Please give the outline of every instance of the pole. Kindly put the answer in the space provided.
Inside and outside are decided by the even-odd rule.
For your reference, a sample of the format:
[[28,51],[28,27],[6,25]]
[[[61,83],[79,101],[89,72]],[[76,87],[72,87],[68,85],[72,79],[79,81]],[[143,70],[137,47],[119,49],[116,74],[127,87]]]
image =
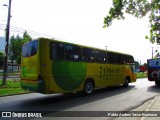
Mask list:
[[153,48],[155,47],[152,47],[152,60],[153,58]]
[[6,38],[5,51],[4,64],[3,74],[3,78],[2,85],[6,85],[7,70],[8,64],[8,52],[9,40],[10,26],[10,21],[11,13],[10,15],[11,11],[11,0],[9,0],[8,13],[7,23],[6,28]]

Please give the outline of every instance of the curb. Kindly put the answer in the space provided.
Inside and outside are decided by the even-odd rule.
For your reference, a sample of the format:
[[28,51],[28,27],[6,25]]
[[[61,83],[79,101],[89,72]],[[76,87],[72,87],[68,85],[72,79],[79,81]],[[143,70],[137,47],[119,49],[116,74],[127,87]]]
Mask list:
[[24,92],[26,93],[21,93],[13,94],[5,95],[1,96],[0,94],[0,97],[5,97],[10,96],[19,95],[32,93],[34,92]]
[[[154,102],[157,100],[158,96],[156,96],[151,102],[145,110],[145,111],[149,111]],[[145,120],[147,118],[145,117],[141,117],[141,119],[139,120]]]

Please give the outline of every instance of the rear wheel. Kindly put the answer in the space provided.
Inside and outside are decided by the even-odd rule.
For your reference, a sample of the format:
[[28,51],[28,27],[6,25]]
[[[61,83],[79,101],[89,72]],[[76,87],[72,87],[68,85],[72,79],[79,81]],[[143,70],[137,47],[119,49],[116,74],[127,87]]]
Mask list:
[[92,81],[91,80],[87,80],[84,85],[84,93],[87,95],[92,94],[94,89],[94,85]]
[[160,86],[160,81],[155,81],[155,84],[158,86]]

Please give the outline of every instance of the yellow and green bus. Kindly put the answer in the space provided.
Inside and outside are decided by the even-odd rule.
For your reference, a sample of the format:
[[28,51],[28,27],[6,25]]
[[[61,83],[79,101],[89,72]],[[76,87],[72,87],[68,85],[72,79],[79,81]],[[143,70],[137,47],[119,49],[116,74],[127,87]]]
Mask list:
[[128,54],[124,54],[107,50],[100,49],[87,46],[80,45],[66,42],[62,41],[44,38],[38,38],[27,43],[23,45],[22,49],[21,68],[21,85],[23,89],[45,94],[59,93],[74,92],[82,91],[87,94],[91,94],[95,89],[100,88],[104,88],[104,87],[120,85],[127,86],[130,84],[128,83],[136,82],[135,67],[134,60],[133,56]]

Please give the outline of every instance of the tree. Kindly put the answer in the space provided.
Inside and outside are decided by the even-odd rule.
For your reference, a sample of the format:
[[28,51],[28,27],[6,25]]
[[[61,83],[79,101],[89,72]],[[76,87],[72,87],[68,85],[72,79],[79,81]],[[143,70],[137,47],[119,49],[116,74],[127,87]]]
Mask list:
[[19,45],[20,49],[20,54],[17,56],[16,61],[19,65],[21,62],[21,56],[22,52],[21,54],[23,44],[32,40],[32,38],[27,32],[26,30],[23,34],[23,38],[22,39],[19,43],[20,43],[20,47]]
[[149,36],[145,36],[145,38],[150,40],[151,43],[155,43],[160,44],[160,1],[158,0],[152,0],[149,2],[150,0],[113,0],[113,5],[110,9],[108,14],[104,19],[104,28],[109,26],[112,25],[112,21],[115,19],[125,19],[124,14],[125,13],[133,15],[133,16],[138,18],[142,18],[147,15],[149,14],[150,31],[150,35]]
[[26,31],[25,31],[23,35],[23,37],[21,37],[18,35],[15,37],[13,34],[10,40],[9,49],[9,57],[13,64],[14,59],[15,61],[16,59],[16,63],[20,64],[21,58],[22,45],[27,42],[30,41],[31,41],[32,37],[31,39],[31,35],[30,37]]
[[28,31],[25,31],[23,35],[23,42],[25,43],[32,40],[31,36],[26,32]]
[[10,40],[9,49],[9,57],[13,64],[13,61],[17,59],[17,58],[21,53],[21,46],[22,48],[21,43],[22,39],[18,34],[16,37],[13,35]]
[[15,52],[16,54],[16,47],[17,49],[16,44],[16,40],[15,42],[16,39],[14,35],[12,35],[10,39],[9,50],[9,58],[12,62],[13,64],[13,62],[16,58]]

